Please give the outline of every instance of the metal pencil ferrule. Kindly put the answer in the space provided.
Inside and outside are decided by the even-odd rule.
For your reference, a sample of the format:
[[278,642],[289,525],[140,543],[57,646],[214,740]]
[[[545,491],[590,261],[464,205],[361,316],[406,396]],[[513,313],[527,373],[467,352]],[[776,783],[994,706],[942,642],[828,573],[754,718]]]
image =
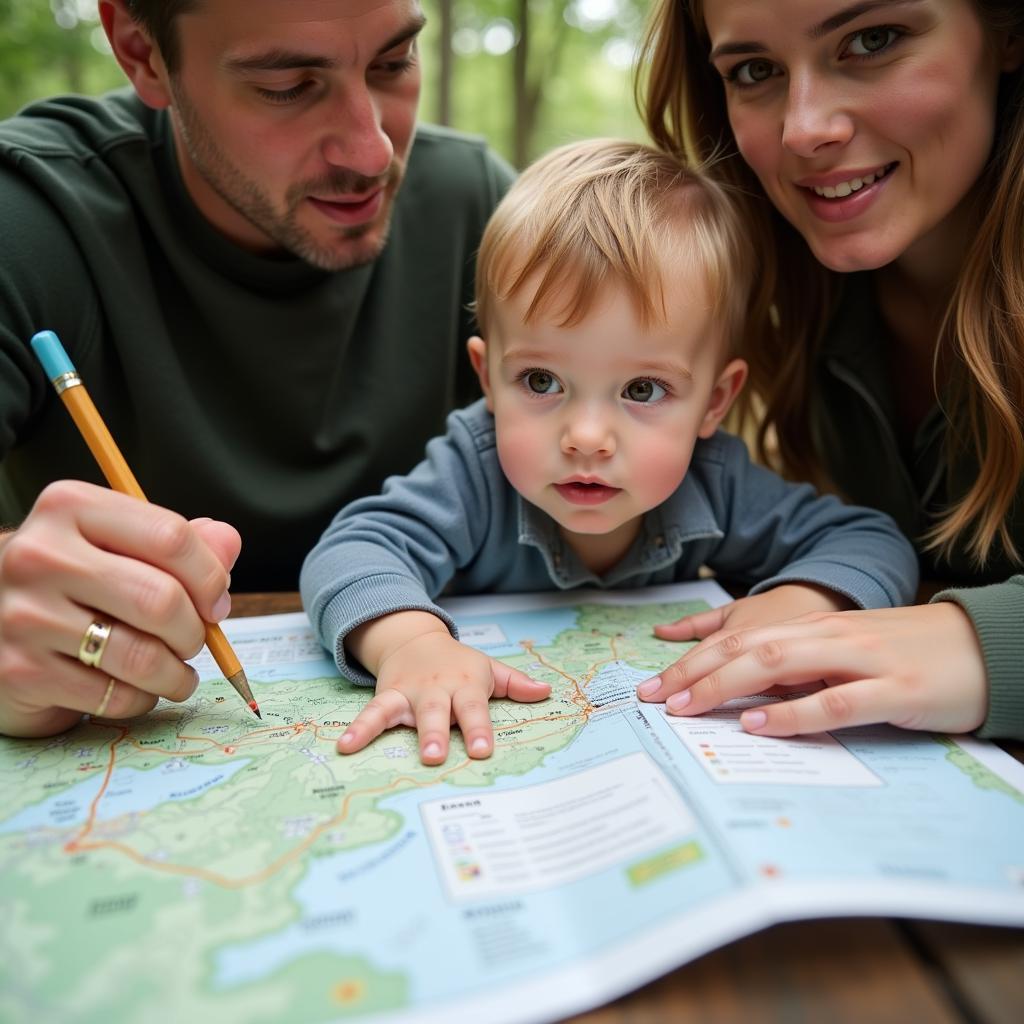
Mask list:
[[69,388],[82,385],[82,381],[77,372],[68,372],[53,379],[52,383],[58,395],[62,393]]

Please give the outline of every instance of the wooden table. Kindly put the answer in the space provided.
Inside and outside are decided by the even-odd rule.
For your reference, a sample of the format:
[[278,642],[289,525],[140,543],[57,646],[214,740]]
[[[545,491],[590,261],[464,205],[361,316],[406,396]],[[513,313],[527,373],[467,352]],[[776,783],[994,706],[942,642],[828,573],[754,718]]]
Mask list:
[[[1022,1024],[1024,1020],[1024,930],[875,918],[871,919],[822,919],[775,926],[720,948],[607,1005],[572,1018],[570,1024],[791,1024]],[[255,615],[299,610],[296,594],[253,594],[234,597],[233,615]],[[1024,762],[1024,744],[1006,744],[1011,754]]]

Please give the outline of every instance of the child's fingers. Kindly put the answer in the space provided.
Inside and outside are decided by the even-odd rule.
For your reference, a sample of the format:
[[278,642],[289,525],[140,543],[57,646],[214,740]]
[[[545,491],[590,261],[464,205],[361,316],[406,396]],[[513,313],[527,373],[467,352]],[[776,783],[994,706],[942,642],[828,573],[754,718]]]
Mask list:
[[496,659],[491,659],[494,687],[492,695],[496,698],[503,698],[507,697],[520,702],[533,702],[547,698],[550,694],[550,685],[532,679],[524,673]]
[[435,765],[443,762],[447,756],[449,745],[452,710],[452,698],[448,692],[438,687],[425,688],[416,694],[412,704],[419,738],[421,761],[425,764]]
[[466,749],[470,756],[476,758],[488,757],[493,749],[493,733],[486,690],[482,688],[471,688],[467,687],[456,691],[451,700],[455,718],[461,729]]
[[337,750],[341,753],[353,753],[361,749],[387,729],[403,724],[411,724],[412,716],[410,704],[407,698],[397,690],[387,689],[376,694],[364,707],[352,722],[337,743]]
[[723,628],[726,617],[725,613],[727,605],[681,618],[673,623],[655,625],[654,634],[661,639],[673,641],[686,641],[703,639]]

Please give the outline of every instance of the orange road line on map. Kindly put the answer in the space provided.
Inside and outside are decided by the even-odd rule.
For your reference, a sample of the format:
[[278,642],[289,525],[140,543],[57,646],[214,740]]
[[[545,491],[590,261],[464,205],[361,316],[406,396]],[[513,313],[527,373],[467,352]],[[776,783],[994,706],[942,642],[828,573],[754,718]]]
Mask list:
[[[449,775],[471,764],[472,760],[467,758],[426,782],[400,777],[384,787],[347,794],[339,814],[313,829],[304,840],[262,871],[242,879],[232,879],[200,868],[153,861],[122,843],[108,840],[85,841],[88,834],[93,831],[99,803],[106,791],[115,765],[117,746],[127,739],[129,744],[141,752],[149,751],[166,753],[171,756],[189,755],[189,751],[172,751],[154,747],[145,747],[129,737],[126,727],[108,726],[117,729],[120,734],[110,745],[110,754],[103,782],[91,804],[87,819],[78,834],[65,845],[65,851],[71,853],[85,850],[112,849],[153,870],[200,878],[228,889],[237,889],[266,880],[307,849],[329,829],[345,821],[353,798],[386,792],[404,781],[417,788],[432,787]],[[245,745],[254,737],[289,729],[297,735],[309,728],[319,740],[325,728],[310,721],[250,730],[229,744],[235,747]],[[594,710],[577,679],[553,665],[536,652],[531,641],[524,641],[522,646],[545,666],[571,683],[579,699],[587,704],[579,712],[585,721]],[[589,683],[601,665],[617,659],[616,637],[609,637],[613,657],[590,665],[584,676]],[[209,738],[177,734],[178,739],[208,744],[212,748],[223,749],[224,743]],[[564,716],[541,716],[520,721],[517,725],[560,720]],[[533,742],[564,731],[557,731],[532,738]],[[509,741],[505,746],[517,745],[517,741]]]
[[79,843],[91,830],[94,826],[99,803],[106,791],[110,781],[116,759],[116,747],[124,740],[128,733],[127,728],[123,727],[116,727],[121,734],[111,742],[107,767],[100,787],[90,806],[86,820],[78,834],[65,844],[65,851],[74,852],[77,848]]
[[65,846],[66,852],[106,849],[113,849],[151,870],[199,878],[228,889],[238,889],[267,880],[311,846],[323,833],[344,821],[347,816],[353,799],[378,793],[385,793],[405,781],[416,788],[425,788],[436,785],[449,775],[471,764],[471,759],[467,758],[428,781],[420,782],[401,775],[386,786],[347,794],[338,815],[313,829],[300,843],[256,874],[238,879],[231,879],[206,869],[151,860],[125,844],[109,840],[84,841],[84,837],[94,825],[95,809],[102,793],[97,795],[89,821],[79,836]]

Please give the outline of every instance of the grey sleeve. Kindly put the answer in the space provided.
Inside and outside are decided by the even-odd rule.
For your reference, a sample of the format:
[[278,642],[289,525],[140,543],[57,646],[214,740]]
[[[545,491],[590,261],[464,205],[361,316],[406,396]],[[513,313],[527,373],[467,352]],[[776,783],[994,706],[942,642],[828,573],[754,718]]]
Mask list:
[[332,652],[341,674],[360,685],[373,685],[373,677],[345,655],[345,638],[352,629],[372,619],[403,610],[421,610],[437,615],[457,639],[456,623],[433,601],[459,568],[473,559],[486,537],[491,497],[472,434],[454,415],[449,418],[449,433],[428,443],[426,458],[408,475],[388,478],[380,495],[359,499],[342,509],[306,558],[299,578],[303,605],[322,644]]
[[709,564],[719,575],[754,584],[751,593],[758,593],[786,583],[812,583],[840,593],[860,608],[890,607],[913,602],[918,584],[919,567],[913,547],[889,516],[872,509],[844,504],[833,496],[820,496],[810,485],[789,483],[774,473],[751,462],[740,439],[727,438],[728,459],[723,465],[717,499],[725,526],[724,537]]

